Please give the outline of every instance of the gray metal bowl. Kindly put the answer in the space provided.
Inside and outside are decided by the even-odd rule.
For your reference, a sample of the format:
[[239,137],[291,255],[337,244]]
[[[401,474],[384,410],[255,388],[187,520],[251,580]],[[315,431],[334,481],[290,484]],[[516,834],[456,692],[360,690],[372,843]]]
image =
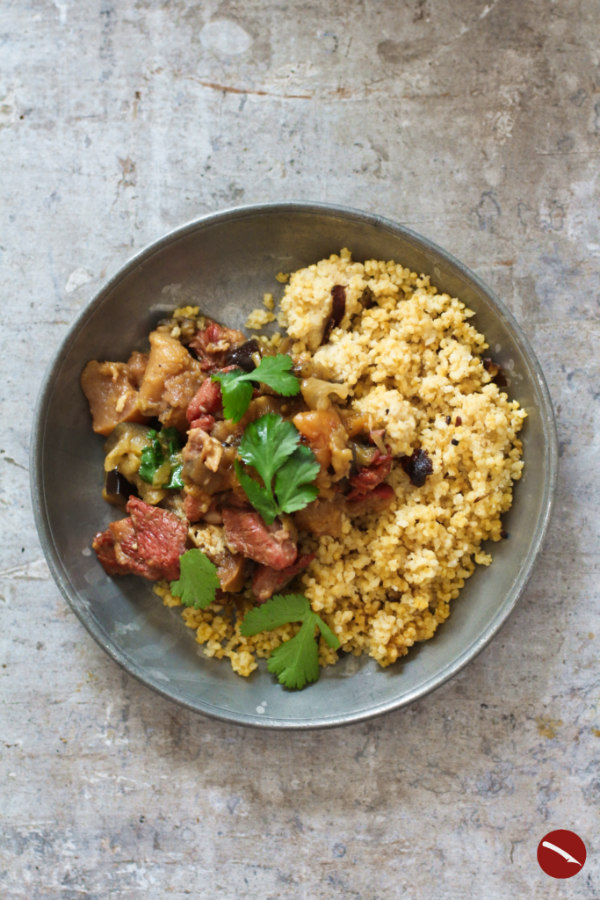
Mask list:
[[[431,242],[388,220],[345,208],[291,203],[239,208],[201,218],[171,233],[134,257],[98,294],[71,328],[46,376],[35,415],[32,451],[32,495],[41,542],[54,578],[68,603],[98,643],[130,673],[168,698],[201,713],[234,722],[265,727],[305,729],[355,722],[398,708],[426,695],[461,669],[487,644],[514,608],[531,571],[549,521],[557,467],[557,441],[552,406],[541,369],[529,345],[507,308],[466,268]],[[114,517],[114,511],[102,499],[103,440],[92,432],[87,404],[79,386],[79,375],[88,359],[126,359],[132,348],[140,349],[157,319],[177,305],[193,301],[207,314],[228,325],[241,328],[249,311],[259,305],[264,292],[275,290],[274,274],[297,269],[347,246],[358,260],[371,257],[393,259],[430,276],[436,286],[460,298],[476,311],[476,325],[487,337],[495,357],[510,375],[509,392],[529,413],[523,432],[525,470],[504,525],[511,539],[494,545],[492,567],[478,569],[454,604],[451,616],[432,639],[412,651],[404,660],[384,670],[367,658],[348,657],[322,672],[320,681],[301,692],[286,692],[263,666],[247,680],[235,675],[227,662],[205,658],[193,632],[185,627],[178,611],[163,607],[148,582],[134,577],[108,578],[90,550],[91,537]]]

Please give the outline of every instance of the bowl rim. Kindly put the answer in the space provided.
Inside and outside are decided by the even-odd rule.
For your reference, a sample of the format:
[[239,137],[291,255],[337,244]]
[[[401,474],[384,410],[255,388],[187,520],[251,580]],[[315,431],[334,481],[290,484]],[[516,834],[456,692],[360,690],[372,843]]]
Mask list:
[[[340,204],[292,200],[240,205],[198,216],[167,232],[130,256],[87,302],[66,333],[45,370],[34,410],[30,451],[30,493],[39,540],[53,578],[70,608],[99,646],[129,674],[164,697],[198,714],[229,723],[275,730],[311,730],[358,723],[410,705],[443,685],[477,656],[497,633],[513,611],[524,591],[547,534],[554,505],[558,473],[558,440],[555,413],[544,374],[530,343],[511,311],[483,280],[452,254],[421,234],[389,218]],[[43,412],[52,389],[53,377],[65,360],[71,343],[110,292],[138,266],[191,232],[238,219],[274,213],[341,216],[357,223],[398,234],[425,250],[442,258],[487,296],[527,358],[535,376],[543,434],[547,450],[547,466],[535,536],[511,589],[484,631],[455,658],[421,685],[399,698],[374,704],[350,713],[340,713],[297,720],[280,717],[267,718],[250,713],[231,712],[203,701],[197,704],[183,699],[148,674],[107,637],[102,629],[86,616],[71,596],[71,585],[52,538],[43,485],[43,465],[46,422]]]

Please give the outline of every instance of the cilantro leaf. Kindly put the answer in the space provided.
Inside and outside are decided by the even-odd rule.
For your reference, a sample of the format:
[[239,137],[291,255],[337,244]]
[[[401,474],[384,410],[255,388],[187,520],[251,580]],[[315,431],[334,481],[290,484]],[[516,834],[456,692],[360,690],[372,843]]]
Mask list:
[[335,649],[339,649],[340,641],[334,633],[329,627],[317,614],[314,614],[316,619],[316,623],[321,635],[330,648]]
[[301,627],[295,636],[284,642],[271,653],[268,664],[268,670],[277,675],[280,683],[291,689],[301,689],[307,684],[319,679],[318,649],[314,631],[318,629],[322,637],[332,649],[339,649],[340,641],[322,619],[312,610],[306,596],[295,594],[274,596],[264,604],[249,611],[242,622],[240,630],[242,635],[251,636],[263,631],[269,631],[292,622],[302,622]]
[[311,449],[300,444],[300,435],[295,426],[278,415],[270,413],[247,425],[238,449],[239,455],[246,464],[253,467],[263,481],[262,486],[245,473],[236,459],[236,470],[240,483],[252,505],[261,515],[267,524],[271,524],[276,516],[284,511],[289,513],[303,508],[316,498],[319,490],[311,483],[316,477],[320,468]]
[[300,436],[298,431],[292,423],[273,413],[268,413],[248,425],[239,446],[239,454],[246,463],[253,466],[262,478],[266,487],[270,488],[275,472],[296,449],[299,443]]
[[252,636],[262,631],[269,631],[291,622],[302,621],[310,608],[307,598],[300,594],[289,594],[285,595],[275,595],[264,603],[251,609],[245,616],[241,629],[242,636]]
[[182,490],[184,487],[184,483],[182,477],[183,464],[179,463],[171,469],[171,476],[169,482],[163,486],[167,489],[175,489]]
[[298,394],[300,390],[300,380],[290,372],[294,361],[286,353],[263,358],[258,366],[252,372],[246,372],[241,369],[237,369],[227,372],[216,373],[211,376],[212,380],[220,383],[223,402],[223,410],[225,418],[230,418],[236,422],[240,421],[247,410],[251,400],[253,391],[252,382],[265,384],[283,396],[290,396]]
[[237,459],[234,463],[238,479],[251,504],[260,514],[267,524],[272,524],[279,511],[272,492],[266,488],[261,486],[251,477],[245,473]]
[[235,422],[239,422],[247,410],[252,397],[253,387],[245,377],[246,373],[239,369],[211,375],[212,381],[220,382],[223,405],[223,413],[225,418],[231,419]]
[[318,493],[317,487],[310,483],[315,480],[320,468],[319,464],[316,460],[314,454],[308,447],[301,444],[277,472],[275,478],[275,492],[280,508],[288,514],[303,508],[317,497]]
[[147,439],[151,442],[141,450],[141,460],[138,472],[140,478],[155,487],[171,489],[183,489],[182,477],[181,444],[178,432],[174,427],[168,427],[158,432],[151,428],[147,433]]
[[157,437],[157,432],[152,429],[147,432],[147,438],[151,443],[142,449],[141,454],[141,462],[138,473],[141,478],[148,483],[152,484],[155,473],[164,461],[164,456]]
[[175,427],[168,427],[166,428],[162,428],[158,436],[159,440],[165,448],[169,456],[176,454],[181,450],[181,444],[179,434]]
[[297,634],[289,640],[281,644],[271,652],[267,666],[269,672],[278,676],[279,682],[289,689],[301,689],[308,683],[317,681],[319,677],[318,646],[314,638],[314,623],[307,620],[302,625]]
[[279,354],[264,357],[258,367],[248,375],[254,380],[266,384],[282,396],[290,396],[297,395],[300,391],[300,381],[291,371],[293,364],[292,358],[286,354]]
[[180,579],[170,582],[170,590],[173,596],[179,597],[184,605],[200,609],[208,607],[215,598],[216,590],[221,586],[217,573],[217,568],[199,548],[192,548],[180,556]]

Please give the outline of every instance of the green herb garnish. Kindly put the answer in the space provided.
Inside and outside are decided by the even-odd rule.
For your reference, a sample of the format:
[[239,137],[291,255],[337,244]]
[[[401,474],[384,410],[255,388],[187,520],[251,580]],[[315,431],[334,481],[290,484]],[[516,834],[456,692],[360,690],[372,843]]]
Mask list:
[[155,487],[171,489],[183,489],[182,473],[181,446],[179,435],[175,427],[164,428],[159,432],[153,429],[148,431],[147,436],[150,444],[141,451],[141,463],[138,473],[141,479]]
[[292,358],[284,353],[265,357],[252,372],[244,372],[241,368],[222,373],[217,373],[211,376],[212,380],[220,383],[223,402],[224,417],[239,422],[247,410],[251,400],[253,391],[252,382],[265,384],[283,396],[292,396],[298,394],[300,390],[300,380],[290,372],[293,362]]
[[270,653],[267,669],[278,677],[279,682],[289,689],[301,689],[308,683],[317,681],[319,677],[318,646],[314,636],[317,628],[330,648],[339,649],[340,641],[322,619],[312,610],[306,596],[295,594],[288,595],[276,595],[260,606],[254,608],[246,614],[240,629],[242,636],[252,636],[263,631],[270,631],[283,625],[294,622],[302,622],[301,628],[294,637],[283,643]]
[[206,609],[215,598],[216,590],[221,586],[217,573],[217,568],[201,550],[195,548],[187,551],[180,556],[180,579],[170,583],[170,590],[173,595],[180,598],[184,605],[198,609]]
[[290,513],[303,508],[318,496],[318,488],[313,484],[320,467],[312,451],[299,443],[300,435],[295,426],[278,415],[270,413],[247,425],[238,449],[239,455],[247,465],[252,467],[262,480],[262,484],[249,475],[236,459],[235,468],[239,481],[250,502],[259,513],[267,524],[271,524],[279,513]]

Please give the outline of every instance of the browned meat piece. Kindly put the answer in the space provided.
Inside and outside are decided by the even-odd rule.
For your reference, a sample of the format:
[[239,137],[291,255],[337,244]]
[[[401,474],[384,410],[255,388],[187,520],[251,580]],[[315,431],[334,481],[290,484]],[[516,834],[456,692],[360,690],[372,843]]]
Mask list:
[[241,591],[244,585],[245,563],[245,559],[243,555],[239,554],[232,554],[228,552],[221,556],[218,562],[217,573],[220,582],[221,588],[224,592],[233,593]]
[[205,493],[212,494],[227,490],[237,485],[237,480],[233,463],[237,452],[234,447],[225,447],[217,440],[206,433],[202,428],[192,428],[188,434],[188,440],[182,452],[183,466],[183,478],[186,483],[191,482],[201,488]]
[[99,532],[94,538],[92,545],[102,566],[109,575],[127,574],[129,570],[121,565],[118,561],[115,552],[115,543],[110,527],[103,532]]
[[215,419],[213,415],[208,414],[204,414],[190,422],[190,429],[194,428],[201,429],[209,434],[211,432],[215,424]]
[[393,459],[391,454],[382,454],[377,450],[376,455],[372,463],[367,467],[362,468],[356,475],[350,477],[349,481],[353,489],[348,495],[347,499],[352,500],[359,499],[366,494],[370,492],[387,478],[390,473]]
[[304,508],[294,513],[294,521],[298,528],[318,536],[327,535],[338,538],[341,534],[343,506],[335,500],[331,501],[316,499]]
[[222,409],[222,401],[220,385],[218,382],[213,382],[210,378],[206,378],[202,383],[187,407],[186,414],[187,421],[190,423],[202,416],[206,414],[214,415]]
[[277,520],[271,525],[267,525],[257,512],[226,507],[222,511],[226,542],[232,548],[246,557],[277,570],[281,570],[293,564],[297,557],[297,547],[295,541],[291,538],[289,529]]
[[80,379],[82,389],[88,401],[93,422],[93,430],[97,433],[108,436],[120,422],[143,422],[147,419],[139,407],[137,385],[127,363],[117,362],[100,362],[93,359],[85,366]]
[[130,516],[110,524],[109,530],[114,542],[114,552],[121,571],[112,574],[134,574],[152,580],[157,580],[161,577],[161,573],[149,564],[139,551],[138,536]]
[[393,488],[387,484],[380,484],[368,493],[362,495],[356,499],[346,501],[345,506],[347,513],[351,516],[356,516],[374,512],[381,512],[390,506],[394,500],[395,496]]
[[185,432],[188,427],[186,415],[186,410],[198,387],[199,378],[197,366],[192,370],[169,377],[165,380],[165,387],[161,398],[158,416],[160,422],[166,427],[174,427],[181,432]]
[[207,513],[210,508],[212,500],[212,496],[203,491],[195,485],[186,485],[184,488],[183,510],[189,522],[194,523],[200,520]]
[[138,574],[153,581],[162,578],[173,580],[179,576],[179,557],[185,550],[187,531],[186,523],[169,511],[147,504],[135,497],[131,497],[127,503],[126,509],[130,516],[112,523],[106,531],[95,536],[93,545],[99,560],[109,575],[126,574]]
[[299,556],[293,564],[281,570],[276,570],[270,567],[263,565],[257,566],[253,578],[252,585],[252,589],[254,596],[259,603],[265,602],[269,598],[284,587],[301,571],[307,567],[314,558],[314,554],[307,554]]
[[185,551],[187,532],[187,524],[169,511],[145,503],[138,498],[130,497],[125,510],[130,514],[137,535],[138,551],[151,567],[161,570],[161,576],[171,581],[179,577],[179,558]]
[[203,370],[212,372],[223,367],[226,363],[229,351],[245,343],[246,339],[242,332],[235,329],[228,329],[212,321],[203,329],[198,331],[189,344],[190,348],[196,352]]

